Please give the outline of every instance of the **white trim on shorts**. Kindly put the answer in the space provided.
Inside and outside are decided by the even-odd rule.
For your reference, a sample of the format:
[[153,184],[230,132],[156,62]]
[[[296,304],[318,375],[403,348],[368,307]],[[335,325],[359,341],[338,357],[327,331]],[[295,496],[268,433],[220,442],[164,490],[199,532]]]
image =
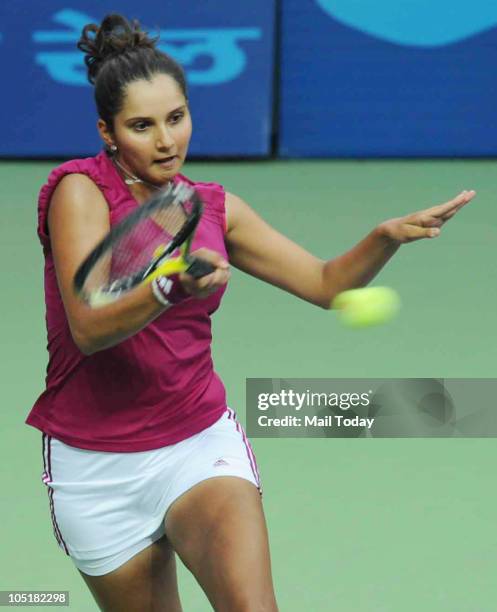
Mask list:
[[47,487],[47,491],[49,500],[49,504],[52,523],[54,535],[60,547],[64,549],[65,553],[69,556],[69,552],[63,538],[58,525],[55,512],[53,497],[54,491],[50,484],[52,482],[51,465],[51,447],[50,442],[52,438],[43,432],[42,439],[42,447],[44,471],[42,475],[42,481]]
[[164,535],[164,518],[171,504],[189,489],[206,479],[221,476],[236,476],[253,482],[262,496],[262,486],[255,456],[244,430],[232,409],[227,408],[217,422],[204,430],[176,444],[149,451],[125,453],[100,452],[72,447],[46,434],[42,438],[44,471],[41,479],[47,488],[53,531],[58,544],[81,571],[89,575],[102,575],[113,571]]
[[231,408],[227,407],[228,419],[232,421],[235,425],[237,431],[239,432],[243,439],[250,465],[260,493],[262,496],[262,486],[259,472],[256,460],[255,455],[248,439],[243,428],[237,419],[236,414]]

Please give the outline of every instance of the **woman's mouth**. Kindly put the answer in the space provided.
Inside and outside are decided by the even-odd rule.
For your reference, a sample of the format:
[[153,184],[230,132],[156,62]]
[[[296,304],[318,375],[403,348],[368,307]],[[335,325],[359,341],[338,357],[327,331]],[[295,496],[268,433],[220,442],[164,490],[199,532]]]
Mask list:
[[177,156],[169,156],[171,157],[167,157],[156,160],[154,160],[154,164],[156,164],[165,169],[168,169],[174,166],[178,158]]

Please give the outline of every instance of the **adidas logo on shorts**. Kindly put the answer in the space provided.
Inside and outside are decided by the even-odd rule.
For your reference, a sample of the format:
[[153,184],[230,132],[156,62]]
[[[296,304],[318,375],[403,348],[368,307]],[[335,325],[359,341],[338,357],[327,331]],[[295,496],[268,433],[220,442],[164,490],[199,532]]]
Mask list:
[[224,459],[220,458],[213,464],[214,467],[218,467],[224,465],[230,465]]

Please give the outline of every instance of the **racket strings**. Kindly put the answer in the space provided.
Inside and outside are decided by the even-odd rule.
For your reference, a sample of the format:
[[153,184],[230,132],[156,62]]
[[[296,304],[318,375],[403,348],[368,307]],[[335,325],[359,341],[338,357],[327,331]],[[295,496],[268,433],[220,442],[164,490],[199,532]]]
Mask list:
[[150,215],[144,217],[131,227],[129,231],[112,242],[91,271],[86,280],[83,289],[85,294],[90,295],[96,293],[113,293],[117,295],[131,288],[143,279],[149,270],[152,262],[161,256],[170,257],[176,255],[176,248],[171,252],[167,252],[175,236],[181,231],[188,219],[187,211],[181,202],[174,202],[152,211]]

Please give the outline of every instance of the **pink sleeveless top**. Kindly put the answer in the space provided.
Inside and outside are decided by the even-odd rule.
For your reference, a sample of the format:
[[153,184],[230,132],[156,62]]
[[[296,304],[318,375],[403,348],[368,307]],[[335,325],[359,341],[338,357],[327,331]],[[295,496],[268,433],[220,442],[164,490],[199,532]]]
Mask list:
[[[47,227],[48,209],[51,197],[59,181],[67,174],[79,173],[88,175],[101,190],[108,204],[111,226],[139,206],[106,153],[102,152],[95,157],[69,161],[54,169],[40,192],[38,208],[38,234],[42,244],[45,260],[44,277],[49,361],[47,366],[46,389],[37,400],[25,422],[71,446],[100,451],[129,452],[150,450],[179,442],[205,429],[218,420],[226,409],[225,388],[214,370],[211,355],[211,314],[219,307],[224,287],[206,299],[193,299],[174,305],[139,332],[115,346],[86,356],[78,349],[72,338],[58,287]],[[224,190],[220,185],[212,183],[194,183],[182,175],[176,177],[194,186],[204,201],[204,211],[192,245],[192,250],[203,247],[216,251],[228,260],[224,242],[225,226]]]

